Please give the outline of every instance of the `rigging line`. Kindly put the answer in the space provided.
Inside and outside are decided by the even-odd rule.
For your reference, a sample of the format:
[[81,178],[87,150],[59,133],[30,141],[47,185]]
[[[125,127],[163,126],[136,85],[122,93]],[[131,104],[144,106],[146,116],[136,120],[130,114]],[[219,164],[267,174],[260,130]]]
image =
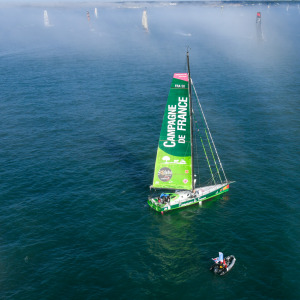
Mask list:
[[[215,167],[217,171],[218,176],[220,180],[220,184],[221,183],[223,182],[219,171],[218,165],[215,159],[215,156],[213,150],[211,146],[210,140],[208,136],[206,126],[205,124],[203,114],[201,120],[203,125],[206,137],[211,153]],[[200,115],[201,117],[201,114]]]
[[200,138],[201,142],[203,147],[204,153],[209,167],[211,174],[214,184],[216,184],[213,172],[212,171],[210,163],[207,155],[203,141],[201,137]]
[[216,148],[212,137],[206,120],[201,104],[199,99],[195,88],[193,84],[192,79],[191,80],[191,81],[196,97],[200,108],[206,125],[207,130],[208,128],[209,135],[211,139],[213,146],[219,162],[220,166],[225,178],[226,182],[228,181],[224,170],[220,159]]
[[214,162],[217,172],[218,175],[221,183],[222,183],[222,181],[219,171],[218,166],[216,162],[213,150],[211,146],[211,145],[210,141],[208,137],[206,128],[205,127],[205,132],[207,139],[211,152]]
[[213,160],[215,168],[216,168],[217,172],[217,173],[221,184],[223,182],[221,176],[220,172],[219,171],[218,165],[216,161],[213,149],[212,149],[210,140],[208,136],[207,131],[206,125],[204,121],[204,118],[200,111],[201,120],[204,128],[204,130],[206,137],[210,150]]
[[[198,143],[196,143],[198,142],[194,143],[195,149],[195,157],[197,158],[196,161],[197,166],[196,166],[198,171],[197,172],[197,178],[198,176],[197,180],[198,180],[197,184],[199,185],[201,184],[200,179],[200,172],[201,174],[200,170],[199,157],[199,153],[200,151],[198,149]],[[196,126],[197,120],[196,122],[194,117],[194,126],[196,127]],[[195,127],[195,132],[197,131],[197,127],[196,129]]]
[[210,140],[208,136],[206,126],[204,121],[203,114],[202,116],[200,112],[201,120],[203,125],[206,138],[207,141],[210,149],[211,154],[213,159],[214,165],[217,171],[217,173],[221,183],[222,183],[222,180],[221,175],[219,171],[218,165],[216,161],[213,149],[212,149]]
[[[200,133],[199,135],[202,145],[204,152],[208,165],[210,171],[214,184],[216,184],[213,172],[212,171],[211,167],[207,154],[203,140],[201,136],[200,137]],[[197,130],[199,133],[199,129],[197,125],[196,124]],[[193,123],[197,124],[196,122]]]

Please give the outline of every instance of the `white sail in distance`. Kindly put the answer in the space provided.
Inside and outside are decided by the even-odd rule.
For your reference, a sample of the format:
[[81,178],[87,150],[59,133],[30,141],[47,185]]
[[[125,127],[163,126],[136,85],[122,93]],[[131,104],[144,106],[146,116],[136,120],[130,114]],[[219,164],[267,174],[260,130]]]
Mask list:
[[147,16],[147,12],[148,11],[144,10],[142,16],[142,25],[147,32],[149,31],[148,24]]
[[96,18],[98,18],[98,12],[97,8],[95,8],[94,13]]
[[45,27],[49,27],[50,25],[48,15],[47,10],[44,10],[44,25]]

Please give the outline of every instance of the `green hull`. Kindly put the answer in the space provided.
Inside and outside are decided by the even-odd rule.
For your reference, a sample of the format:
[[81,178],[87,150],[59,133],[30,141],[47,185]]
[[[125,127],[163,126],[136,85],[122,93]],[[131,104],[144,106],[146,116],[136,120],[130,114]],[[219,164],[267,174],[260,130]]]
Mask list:
[[197,204],[197,203],[201,204],[202,202],[212,198],[223,194],[229,191],[229,184],[228,186],[220,188],[212,192],[202,196],[189,199],[180,203],[177,203],[173,205],[166,205],[158,202],[158,199],[154,199],[154,204],[150,199],[147,201],[149,206],[153,209],[157,211],[162,213],[164,212],[173,210]]

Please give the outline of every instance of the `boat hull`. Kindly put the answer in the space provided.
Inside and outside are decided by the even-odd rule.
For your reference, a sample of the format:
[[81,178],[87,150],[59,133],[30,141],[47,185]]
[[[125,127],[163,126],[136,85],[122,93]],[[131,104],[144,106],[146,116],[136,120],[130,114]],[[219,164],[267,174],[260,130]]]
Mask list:
[[201,189],[198,189],[199,193],[195,197],[191,197],[184,199],[181,201],[177,199],[176,201],[172,201],[172,200],[168,203],[167,204],[163,204],[159,202],[158,198],[154,198],[148,199],[148,205],[153,209],[158,212],[165,212],[173,210],[178,209],[197,204],[201,204],[203,202],[212,198],[223,194],[229,191],[229,184],[225,184],[223,185],[219,185],[214,188],[216,189],[207,187],[207,191],[200,193]]

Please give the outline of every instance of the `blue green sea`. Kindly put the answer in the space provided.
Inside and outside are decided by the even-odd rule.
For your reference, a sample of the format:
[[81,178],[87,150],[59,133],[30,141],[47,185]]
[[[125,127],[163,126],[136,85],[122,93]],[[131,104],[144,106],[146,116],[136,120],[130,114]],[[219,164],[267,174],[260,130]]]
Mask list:
[[[28,300],[45,299],[299,299],[300,261],[299,147],[300,140],[300,10],[297,3],[257,3],[246,5],[200,5],[196,3],[179,3],[175,5],[161,5],[152,2],[147,4],[149,32],[144,31],[141,24],[143,5],[98,6],[98,19],[94,14],[94,6],[25,6],[1,5],[0,11],[0,298]],[[152,182],[160,128],[173,73],[186,71],[186,48],[190,51],[191,75],[228,179],[236,182],[222,198],[162,215],[150,209],[147,200]],[[227,275],[218,277],[208,270],[219,251],[236,257],[237,263]],[[256,12],[261,12],[262,42],[257,39]],[[51,26],[45,28],[43,16],[46,8]]]

